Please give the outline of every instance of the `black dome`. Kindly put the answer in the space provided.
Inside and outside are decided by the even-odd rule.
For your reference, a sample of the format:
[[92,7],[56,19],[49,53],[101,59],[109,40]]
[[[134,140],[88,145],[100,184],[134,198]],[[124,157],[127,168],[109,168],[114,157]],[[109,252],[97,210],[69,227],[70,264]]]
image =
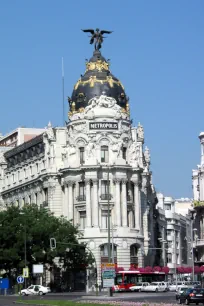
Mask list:
[[86,64],[86,69],[85,73],[77,82],[74,87],[71,99],[69,100],[71,109],[73,111],[83,110],[87,106],[90,99],[96,96],[100,96],[103,93],[108,96],[114,98],[121,107],[126,108],[127,98],[125,93],[124,88],[120,81],[114,76],[111,73],[109,69],[109,64],[106,60],[97,49],[93,54],[93,57]]

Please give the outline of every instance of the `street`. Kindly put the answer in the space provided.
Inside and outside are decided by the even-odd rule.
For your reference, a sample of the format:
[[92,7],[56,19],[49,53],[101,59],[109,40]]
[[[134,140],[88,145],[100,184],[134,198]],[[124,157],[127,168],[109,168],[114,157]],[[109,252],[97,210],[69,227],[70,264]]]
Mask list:
[[[61,294],[63,293],[57,294],[51,293],[46,295],[46,296],[41,297],[37,296],[23,297],[22,300],[38,299],[47,300],[66,300],[79,301],[94,300],[115,301],[127,301],[138,302],[169,303],[177,303],[175,298],[175,294],[174,292],[160,293],[134,293],[136,292],[130,293],[132,292],[126,293],[120,293],[114,294],[113,298],[106,295],[95,297],[97,296],[91,295],[87,295],[84,293],[79,292],[81,293],[67,293]],[[0,299],[0,305],[5,306],[9,306],[14,305],[13,302],[18,301],[20,297],[16,296],[1,296]],[[26,304],[20,304],[24,306]]]

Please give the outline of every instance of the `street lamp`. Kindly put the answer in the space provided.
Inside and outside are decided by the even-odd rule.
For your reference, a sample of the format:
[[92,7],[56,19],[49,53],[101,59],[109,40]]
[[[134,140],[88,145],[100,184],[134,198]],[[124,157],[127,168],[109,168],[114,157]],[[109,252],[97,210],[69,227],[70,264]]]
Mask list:
[[[27,265],[27,238],[26,223],[26,218],[24,218],[24,266],[26,269]],[[20,212],[20,215],[24,215],[25,217],[25,213],[24,212]],[[26,287],[26,277],[25,279],[25,289]]]

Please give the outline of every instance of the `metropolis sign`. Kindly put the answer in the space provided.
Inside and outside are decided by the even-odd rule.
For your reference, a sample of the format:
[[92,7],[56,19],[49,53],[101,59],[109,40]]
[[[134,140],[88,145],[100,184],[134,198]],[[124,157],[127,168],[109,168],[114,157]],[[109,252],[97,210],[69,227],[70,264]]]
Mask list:
[[109,130],[117,130],[118,128],[118,123],[108,122],[92,122],[94,123],[89,123],[89,129],[91,130],[95,130],[93,129],[98,130],[102,129]]

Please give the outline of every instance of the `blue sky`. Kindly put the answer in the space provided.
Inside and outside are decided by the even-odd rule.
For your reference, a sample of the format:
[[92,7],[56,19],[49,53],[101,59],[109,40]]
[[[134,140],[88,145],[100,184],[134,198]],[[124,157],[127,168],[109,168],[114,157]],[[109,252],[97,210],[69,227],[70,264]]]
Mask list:
[[200,162],[200,149],[198,135],[204,128],[203,112],[204,98],[204,40],[203,36],[204,22],[204,0],[191,1],[177,0],[165,1],[161,0],[147,1],[130,0],[126,1],[105,1],[38,0],[34,1],[0,0],[0,94],[1,118],[0,129],[2,133],[6,133],[18,126],[37,127],[44,127],[50,119],[53,125],[62,125],[62,97],[61,74],[61,58],[64,57],[65,80],[65,95],[70,96],[75,83],[85,68],[85,58],[91,58],[93,47],[89,45],[87,35],[81,32],[82,28],[98,28],[115,31],[105,41],[102,52],[104,56],[111,59],[111,70],[123,83],[130,98],[131,116],[135,124],[140,121],[144,127],[146,144],[150,148],[152,161],[153,180],[157,190],[174,197],[191,197],[191,170]]

